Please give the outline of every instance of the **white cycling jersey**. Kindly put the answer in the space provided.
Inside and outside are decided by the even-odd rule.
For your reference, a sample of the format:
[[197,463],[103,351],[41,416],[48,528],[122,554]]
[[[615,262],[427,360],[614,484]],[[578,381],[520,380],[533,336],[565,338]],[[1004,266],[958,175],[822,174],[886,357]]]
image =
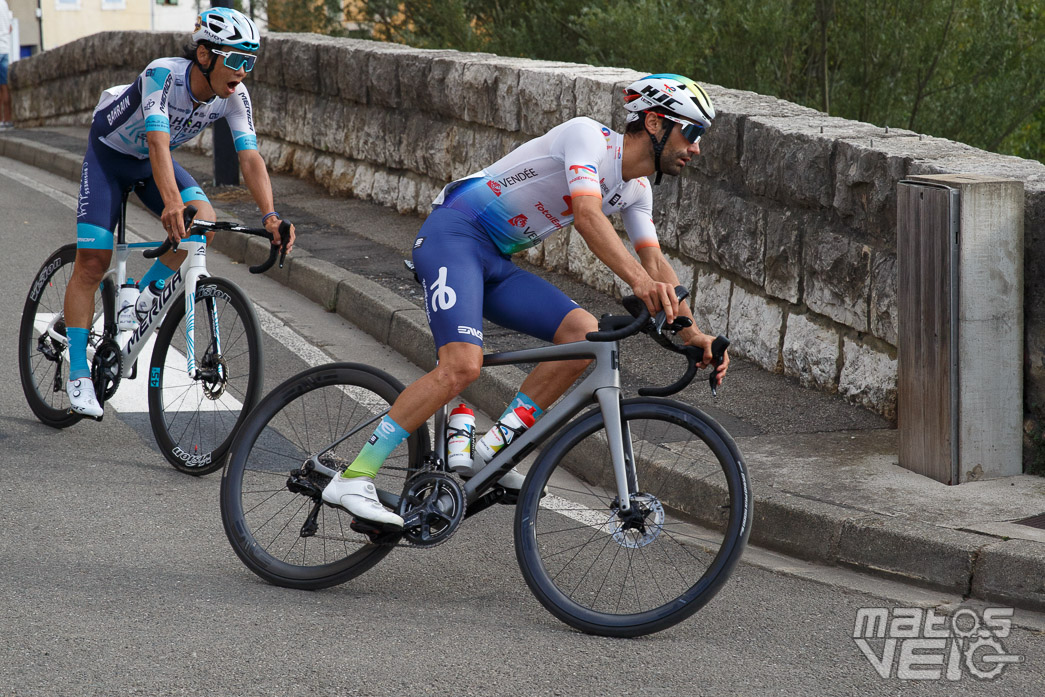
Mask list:
[[543,135],[526,143],[488,167],[446,186],[432,204],[446,206],[472,214],[503,253],[512,254],[535,245],[554,232],[573,222],[572,198],[579,196],[595,196],[601,199],[603,214],[620,212],[634,249],[659,245],[652,217],[652,193],[646,176],[625,182],[621,172],[624,136],[589,118],[578,117],[561,124]]
[[94,113],[94,131],[102,142],[116,151],[142,159],[148,159],[149,155],[146,134],[152,130],[170,133],[171,150],[196,136],[207,126],[220,118],[227,118],[237,151],[257,148],[250,97],[243,83],[237,85],[235,93],[225,100],[214,96],[208,102],[196,103],[190,92],[189,77],[192,61],[182,58],[161,58],[150,63],[133,84],[113,87],[104,91]]

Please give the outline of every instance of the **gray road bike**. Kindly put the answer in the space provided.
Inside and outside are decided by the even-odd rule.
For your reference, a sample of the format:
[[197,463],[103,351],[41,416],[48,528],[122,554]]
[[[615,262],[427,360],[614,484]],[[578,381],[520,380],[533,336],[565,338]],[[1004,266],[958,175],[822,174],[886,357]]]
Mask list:
[[[113,261],[95,295],[95,316],[89,330],[88,357],[99,403],[112,399],[123,380],[136,378],[138,358],[155,336],[148,376],[147,399],[150,424],[160,450],[173,467],[191,475],[204,475],[221,467],[236,430],[260,396],[263,379],[261,330],[251,302],[244,292],[230,280],[209,276],[206,265],[206,231],[236,231],[272,239],[264,228],[247,228],[234,223],[193,220],[196,208],[186,208],[186,228],[191,234],[179,243],[188,253],[180,268],[174,272],[153,309],[132,331],[117,328],[117,292],[126,280],[126,264],[132,249],[142,248],[145,258],[155,259],[173,247],[170,243],[126,243],[126,208],[128,196],[140,183],[123,191]],[[43,423],[59,429],[71,426],[85,417],[71,411],[66,393],[69,360],[63,304],[76,259],[76,244],[67,244],[51,254],[34,277],[25,302],[19,328],[18,361],[21,384],[30,409]],[[285,246],[272,245],[268,260],[249,270],[260,274],[272,266]],[[280,230],[285,242],[288,224]]]
[[[662,313],[654,320],[638,298],[624,299],[631,316],[604,316],[586,341],[484,355],[484,367],[581,358],[595,359],[588,373],[570,392],[463,484],[446,465],[446,408],[436,414],[434,447],[424,424],[385,463],[375,481],[382,502],[406,519],[403,531],[384,531],[322,501],[322,488],[347,466],[404,387],[396,378],[367,365],[337,362],[305,370],[272,390],[249,416],[234,441],[221,485],[221,513],[228,540],[243,563],[267,582],[291,588],[318,589],[340,584],[368,570],[398,546],[430,547],[447,541],[465,519],[497,503],[516,504],[514,529],[517,557],[525,580],[539,601],[556,617],[580,631],[609,636],[638,636],[665,629],[691,616],[720,590],[741,556],[750,532],[752,501],[743,457],[730,435],[702,410],[665,398],[691,383],[702,351],[675,344],[668,336],[689,321],[665,325]],[[622,399],[619,370],[620,341],[637,333],[645,333],[663,347],[688,357],[687,371],[676,383],[662,388],[641,388],[637,398]],[[518,499],[496,483],[505,472],[519,464],[531,464]],[[719,336],[713,352],[719,362],[729,341]]]

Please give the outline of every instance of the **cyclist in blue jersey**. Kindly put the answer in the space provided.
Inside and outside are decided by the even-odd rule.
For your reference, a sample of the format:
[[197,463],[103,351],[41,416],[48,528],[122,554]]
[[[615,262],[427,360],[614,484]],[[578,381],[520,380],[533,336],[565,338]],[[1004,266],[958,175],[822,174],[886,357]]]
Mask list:
[[[77,218],[77,257],[66,293],[64,308],[70,355],[70,370],[67,390],[73,412],[99,419],[103,412],[95,394],[86,355],[89,327],[94,311],[94,293],[110,263],[122,191],[137,181],[146,182],[138,197],[159,216],[170,240],[177,241],[186,236],[183,214],[188,204],[197,207],[199,218],[214,220],[214,210],[196,180],[170,156],[173,149],[192,138],[217,119],[225,117],[231,129],[245,183],[263,215],[262,222],[278,244],[281,216],[275,211],[270,181],[264,161],[258,152],[250,97],[242,81],[256,61],[261,38],[254,22],[236,10],[215,7],[199,14],[192,36],[193,48],[184,58],[161,58],[150,63],[133,84],[106,89],[95,109],[82,169]],[[170,252],[157,260],[139,282],[141,289],[156,279],[166,279],[180,266],[186,252]],[[291,225],[289,251],[296,233]]]
[[[414,242],[413,260],[424,290],[425,308],[438,352],[438,367],[404,389],[355,460],[323,490],[323,499],[362,519],[392,529],[403,527],[402,518],[379,503],[372,480],[388,455],[428,418],[478,377],[482,361],[482,318],[556,344],[583,340],[586,334],[597,329],[597,320],[550,283],[512,264],[509,255],[534,245],[571,222],[590,250],[639,296],[653,313],[663,309],[670,322],[679,314],[692,319],[692,311],[673,294],[679,279],[660,249],[652,217],[652,190],[647,175],[678,174],[700,150],[699,139],[716,114],[707,93],[693,81],[679,75],[665,74],[643,77],[625,89],[626,129],[622,135],[589,118],[575,118],[524,144],[488,168],[445,186]],[[539,416],[581,375],[588,360],[541,363],[531,372],[501,418],[520,405]],[[679,333],[685,343],[703,348],[707,368],[713,338],[692,325]],[[607,215],[620,213],[637,258],[624,247]],[[519,490],[524,477],[513,469],[498,482],[508,490]],[[720,384],[728,367],[728,356],[716,372]],[[474,474],[480,463],[461,474]]]

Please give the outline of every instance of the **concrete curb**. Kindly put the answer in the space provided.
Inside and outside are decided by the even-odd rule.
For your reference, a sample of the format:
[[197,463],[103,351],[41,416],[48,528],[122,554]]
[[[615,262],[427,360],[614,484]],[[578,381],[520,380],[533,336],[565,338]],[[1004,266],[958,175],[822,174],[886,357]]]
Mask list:
[[[904,518],[872,514],[771,489],[761,491],[754,482],[754,519],[751,542],[798,558],[845,567],[935,589],[1032,610],[1045,611],[1045,545],[941,527]],[[422,309],[372,281],[316,257],[298,247],[283,269],[270,270],[269,276],[356,325],[426,370],[435,366],[431,335]],[[7,134],[0,138],[0,154],[76,181],[79,177],[80,159],[65,151]],[[522,370],[510,366],[487,370],[465,393],[465,397],[487,413],[499,413],[526,375]],[[235,233],[217,235],[211,248],[240,263],[257,264],[267,258],[268,244],[262,240]]]

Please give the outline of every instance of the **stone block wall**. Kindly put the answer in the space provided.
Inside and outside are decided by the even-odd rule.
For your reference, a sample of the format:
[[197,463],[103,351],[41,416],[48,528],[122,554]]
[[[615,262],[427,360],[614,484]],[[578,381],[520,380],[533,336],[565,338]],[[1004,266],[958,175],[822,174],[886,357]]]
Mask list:
[[[837,118],[778,99],[706,84],[719,115],[702,144],[702,152],[679,178],[666,178],[656,192],[656,219],[664,250],[694,294],[694,309],[704,331],[730,335],[733,353],[894,417],[896,401],[896,186],[907,175],[970,172],[1020,179],[1026,189],[1026,398],[1029,413],[1045,412],[1045,165],[990,153],[942,139]],[[372,200],[409,214],[425,215],[435,194],[448,181],[482,168],[525,140],[577,115],[588,116],[622,130],[621,88],[640,75],[634,71],[448,51],[422,50],[391,44],[308,35],[269,34],[248,85],[253,98],[262,154],[272,168],[315,180],[333,192]],[[182,35],[115,32],[96,35],[15,64],[11,72],[16,116],[20,125],[85,123],[101,89],[129,81],[154,57],[182,54]],[[620,291],[619,282],[588,252],[578,235],[567,229],[525,255],[530,262],[571,274],[602,290]]]

